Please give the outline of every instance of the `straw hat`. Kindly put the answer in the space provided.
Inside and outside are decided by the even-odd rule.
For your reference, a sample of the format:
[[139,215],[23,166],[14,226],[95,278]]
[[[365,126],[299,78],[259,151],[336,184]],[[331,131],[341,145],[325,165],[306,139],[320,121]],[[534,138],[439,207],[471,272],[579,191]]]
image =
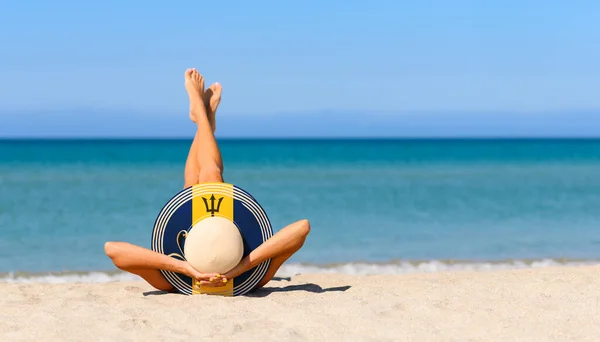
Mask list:
[[194,225],[187,234],[184,245],[184,255],[187,261],[197,270],[204,273],[218,273],[222,274],[231,270],[241,261],[244,249],[242,236],[237,227],[233,222],[223,217],[216,216],[205,218]]

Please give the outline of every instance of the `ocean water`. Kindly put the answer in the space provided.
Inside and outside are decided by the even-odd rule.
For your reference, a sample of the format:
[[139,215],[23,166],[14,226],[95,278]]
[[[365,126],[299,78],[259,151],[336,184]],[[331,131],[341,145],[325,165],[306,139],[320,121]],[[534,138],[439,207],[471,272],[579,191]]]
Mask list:
[[[430,272],[451,269],[486,269],[532,267],[571,263],[595,263],[600,261],[600,140],[222,140],[220,144],[225,164],[225,179],[250,192],[267,211],[275,231],[299,219],[310,219],[312,229],[305,245],[282,270],[282,274],[305,272],[341,272],[359,274]],[[133,278],[117,271],[102,251],[105,241],[126,241],[148,247],[155,218],[162,206],[183,187],[183,168],[190,144],[189,140],[5,140],[0,142],[0,281],[101,281]]]

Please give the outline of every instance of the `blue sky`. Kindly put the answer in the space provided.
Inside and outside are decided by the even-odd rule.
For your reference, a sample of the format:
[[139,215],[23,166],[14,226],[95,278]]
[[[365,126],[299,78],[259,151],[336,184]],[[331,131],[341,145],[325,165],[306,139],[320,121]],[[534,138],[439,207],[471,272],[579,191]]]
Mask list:
[[[0,135],[138,135],[187,135],[191,129],[187,122],[187,100],[183,85],[183,71],[188,67],[197,67],[211,83],[219,80],[225,88],[220,114],[224,119],[221,131],[225,135],[279,135],[307,133],[265,125],[274,118],[283,126],[305,119],[303,129],[313,128],[321,135],[418,135],[521,134],[526,127],[534,134],[600,134],[600,24],[597,19],[600,3],[593,1],[389,1],[215,1],[211,2],[181,1],[170,3],[151,1],[22,1],[4,2],[0,9],[0,124]],[[85,123],[85,117],[98,124],[96,132]],[[44,124],[29,128],[32,118]],[[367,120],[370,131],[362,130]]]

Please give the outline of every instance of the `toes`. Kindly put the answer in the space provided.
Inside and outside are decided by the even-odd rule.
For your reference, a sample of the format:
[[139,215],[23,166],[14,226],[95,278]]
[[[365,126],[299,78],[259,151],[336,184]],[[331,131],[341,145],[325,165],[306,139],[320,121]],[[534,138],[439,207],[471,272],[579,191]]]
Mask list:
[[205,102],[210,100],[214,92],[214,90],[213,90],[215,85],[214,84],[210,86],[204,91],[203,98]]
[[194,80],[199,80],[199,79],[201,76],[198,70],[194,68],[193,69],[193,74]]
[[220,83],[216,82],[213,86],[214,86],[213,93],[219,97],[220,97],[222,91],[222,87]]
[[220,83],[216,82],[215,82],[206,90],[205,95],[205,99],[208,100],[214,101],[215,99],[219,99],[222,91],[222,87]]
[[205,94],[209,97],[213,95],[214,94],[219,92],[221,88],[221,85],[217,82],[215,82],[207,88]]
[[204,92],[204,79],[201,74],[198,73],[198,79],[200,87],[200,91],[203,92]]
[[204,92],[204,81],[203,77],[195,68],[191,68],[186,70],[185,75],[186,79],[188,79],[193,81],[200,87],[198,87],[201,92]]
[[211,107],[212,107],[216,110],[221,100],[222,92],[222,88],[219,84],[214,90],[213,92],[213,96],[211,96],[210,103]]

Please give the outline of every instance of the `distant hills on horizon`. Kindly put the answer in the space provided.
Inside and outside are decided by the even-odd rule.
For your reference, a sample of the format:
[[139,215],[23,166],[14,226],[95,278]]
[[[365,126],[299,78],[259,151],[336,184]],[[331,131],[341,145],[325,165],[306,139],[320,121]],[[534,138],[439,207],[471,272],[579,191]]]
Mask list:
[[[399,112],[338,111],[328,110],[305,113],[296,112],[260,114],[237,114],[222,112],[217,113],[217,136],[224,138],[356,138],[382,137],[391,138],[464,137],[600,137],[600,110],[530,112],[505,112],[501,111],[463,112],[456,111],[440,112],[413,111]],[[139,111],[123,110],[68,109],[64,110],[0,110],[0,138],[186,138],[192,136],[195,128],[186,113],[146,113]]]

